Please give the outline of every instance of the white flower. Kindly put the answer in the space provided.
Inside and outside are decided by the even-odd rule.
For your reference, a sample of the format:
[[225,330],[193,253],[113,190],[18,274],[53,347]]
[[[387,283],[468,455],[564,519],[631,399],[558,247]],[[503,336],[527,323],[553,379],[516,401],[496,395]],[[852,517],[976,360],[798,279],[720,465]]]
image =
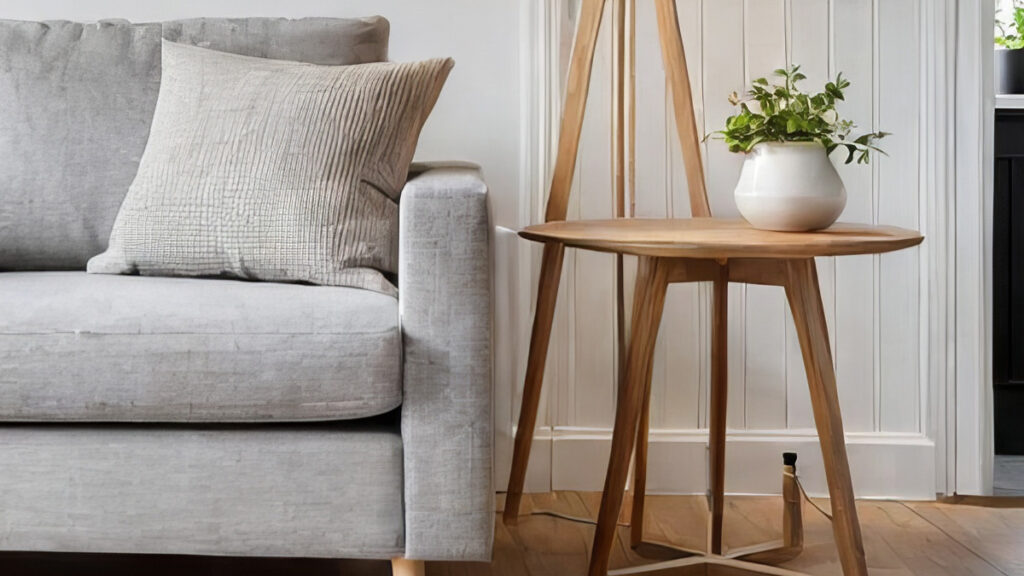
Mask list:
[[778,102],[778,109],[783,110],[787,108],[788,104],[787,100],[781,98]]
[[834,109],[828,109],[819,116],[829,125],[834,125],[838,119],[838,115]]
[[763,114],[761,106],[758,100],[753,99],[744,103],[748,109],[752,114],[761,115]]

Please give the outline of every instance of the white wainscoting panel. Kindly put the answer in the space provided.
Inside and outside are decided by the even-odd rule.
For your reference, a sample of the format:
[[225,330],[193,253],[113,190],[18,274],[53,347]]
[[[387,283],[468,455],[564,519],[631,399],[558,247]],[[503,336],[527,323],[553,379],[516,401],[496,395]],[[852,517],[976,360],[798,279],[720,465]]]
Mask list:
[[[840,110],[864,131],[883,130],[893,134],[881,142],[889,156],[873,156],[871,165],[842,165],[845,155],[837,151],[833,158],[847,186],[849,201],[843,220],[923,228],[928,198],[921,179],[929,173],[922,150],[922,85],[927,75],[922,44],[922,0],[677,0],[700,130],[716,131],[735,110],[726,100],[732,91],[743,92],[750,82],[788,64],[801,64],[807,90],[817,89],[840,72],[853,83]],[[818,259],[818,267],[858,496],[932,498],[935,493],[935,442],[925,434],[923,410],[928,408],[927,306],[922,304],[930,278],[922,248],[891,255]],[[783,449],[798,449],[806,482],[816,494],[825,490],[802,358],[783,290],[775,287],[732,285],[729,291],[729,490],[733,492],[778,492],[781,480],[774,475]],[[548,405],[530,466],[547,466],[543,475],[531,470],[531,488],[601,489],[615,407],[614,258],[569,250],[546,383]],[[709,369],[709,288],[703,284],[671,287],[656,350],[652,384],[652,440],[649,486],[654,492],[703,492],[706,488],[705,452]],[[636,217],[689,216],[686,182],[656,32],[653,2],[637,3]],[[611,72],[609,12],[600,38],[569,218],[609,217],[613,212],[611,180]],[[712,137],[703,148],[709,197],[715,216],[738,217],[732,194],[743,160]],[[561,22],[556,45],[563,46],[575,27]],[[635,262],[627,258],[627,311]],[[574,18],[573,0],[560,0],[564,17]]]

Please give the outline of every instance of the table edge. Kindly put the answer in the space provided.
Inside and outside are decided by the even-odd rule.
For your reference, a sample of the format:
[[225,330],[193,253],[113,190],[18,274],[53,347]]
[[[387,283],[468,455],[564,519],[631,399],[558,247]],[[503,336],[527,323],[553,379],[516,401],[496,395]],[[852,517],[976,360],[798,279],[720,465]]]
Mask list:
[[865,250],[850,246],[838,246],[832,250],[809,250],[803,254],[785,250],[773,250],[771,245],[765,245],[763,250],[749,247],[738,250],[734,247],[711,243],[703,243],[693,246],[692,251],[687,251],[685,245],[674,243],[650,242],[610,242],[598,240],[569,240],[530,232],[528,228],[519,231],[518,236],[537,243],[559,243],[567,247],[609,253],[656,257],[709,259],[722,258],[768,258],[801,259],[805,258],[881,254],[899,251],[920,245],[926,237],[918,232],[916,236],[875,241],[867,246],[871,249]]

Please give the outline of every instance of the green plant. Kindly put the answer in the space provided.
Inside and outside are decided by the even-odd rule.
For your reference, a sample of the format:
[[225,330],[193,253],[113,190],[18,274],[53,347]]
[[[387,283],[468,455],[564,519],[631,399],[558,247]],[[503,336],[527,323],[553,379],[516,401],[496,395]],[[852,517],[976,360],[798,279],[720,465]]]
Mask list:
[[884,154],[874,143],[885,136],[885,132],[868,133],[850,140],[850,132],[856,127],[853,122],[840,118],[836,110],[836,102],[844,100],[843,90],[851,84],[839,74],[835,80],[826,84],[823,92],[812,95],[803,93],[796,84],[806,78],[798,65],[775,70],[774,76],[782,79],[782,83],[770,83],[765,77],[754,80],[751,88],[743,98],[734,92],[728,100],[740,109],[739,113],[728,118],[725,129],[709,135],[721,137],[732,152],[748,153],[757,145],[764,142],[820,142],[830,155],[838,146],[847,149],[846,163],[851,163],[856,156],[857,163],[867,163],[872,150]]
[[1011,50],[1024,48],[1024,6],[1021,5],[1018,0],[1014,0],[1013,7],[1012,29],[1010,33],[1007,33],[1007,23],[999,17],[1001,12],[997,10],[996,17],[996,26],[1000,33],[995,38],[995,44]]

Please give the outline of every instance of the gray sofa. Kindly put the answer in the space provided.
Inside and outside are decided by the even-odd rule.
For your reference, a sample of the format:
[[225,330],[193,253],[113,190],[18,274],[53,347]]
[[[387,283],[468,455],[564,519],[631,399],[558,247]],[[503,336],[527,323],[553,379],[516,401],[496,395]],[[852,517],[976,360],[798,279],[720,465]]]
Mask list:
[[389,29],[385,19],[210,19],[150,24],[0,21],[0,550],[487,561],[491,553],[494,505],[491,476],[490,303],[487,190],[477,169],[463,165],[414,167],[400,201],[399,298],[348,288],[203,279],[87,275],[85,260],[104,249],[110,229],[144,147],[159,85],[161,37],[236,53],[328,64],[346,64],[386,59]]

